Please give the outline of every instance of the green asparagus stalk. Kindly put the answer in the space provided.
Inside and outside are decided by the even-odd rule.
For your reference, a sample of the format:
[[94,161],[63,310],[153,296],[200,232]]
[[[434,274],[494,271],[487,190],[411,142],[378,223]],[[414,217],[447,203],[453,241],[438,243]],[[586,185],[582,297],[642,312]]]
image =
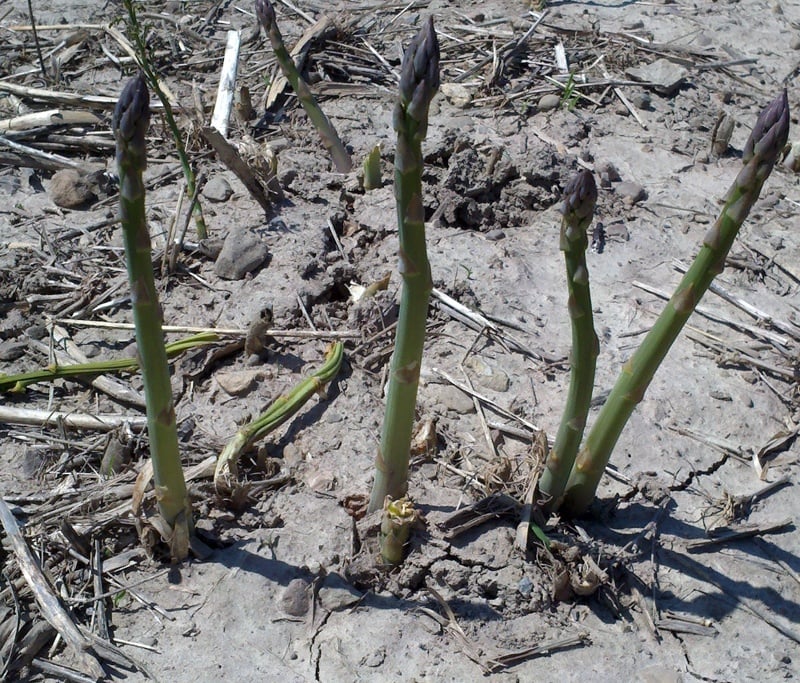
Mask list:
[[744,168],[740,171],[728,193],[720,216],[705,237],[701,250],[662,313],[633,356],[625,365],[585,442],[577,458],[567,485],[562,509],[569,515],[580,514],[591,502],[604,469],[621,432],[637,404],[641,401],[657,369],[682,328],[715,277],[723,270],[726,257],[741,226],[759,195],[762,187],[787,141],[789,125],[789,107],[785,90],[760,115],[744,149],[743,158]]
[[376,459],[376,473],[369,505],[370,512],[381,509],[387,495],[398,500],[406,495],[410,448],[432,280],[426,249],[421,177],[423,169],[422,141],[426,136],[430,103],[439,86],[439,47],[431,17],[408,46],[403,59],[398,100],[395,106],[393,124],[397,133],[394,192],[396,201],[400,248],[400,270],[403,280],[394,352],[391,365],[381,443]]
[[[28,386],[35,383],[53,381],[57,379],[79,378],[92,378],[106,373],[135,372],[139,369],[139,358],[122,358],[78,364],[61,365],[53,364],[41,369],[13,375],[6,375],[0,374],[0,392],[16,393],[23,391]],[[166,345],[165,349],[167,357],[171,358],[189,349],[219,341],[220,337],[214,333],[200,333]]]
[[267,33],[275,55],[282,71],[319,134],[323,144],[330,154],[338,172],[347,173],[352,170],[352,162],[350,157],[335,129],[316,101],[308,86],[300,75],[294,62],[286,48],[278,26],[274,9],[270,0],[256,0],[255,5],[258,20]]
[[141,71],[163,106],[163,114],[174,140],[176,148],[186,183],[186,191],[193,204],[190,208],[194,213],[197,238],[201,240],[208,238],[207,229],[201,205],[197,197],[197,185],[195,173],[190,163],[182,135],[175,119],[170,99],[165,92],[157,75],[150,62],[148,50],[143,32],[137,16],[133,0],[122,0],[128,15],[128,30],[133,42],[136,61]]
[[568,307],[572,328],[571,374],[565,409],[559,429],[538,485],[545,509],[557,509],[581,442],[591,401],[599,343],[594,329],[588,271],[585,255],[588,246],[587,229],[592,221],[597,198],[597,188],[591,172],[582,169],[565,187],[562,214],[560,248],[564,253],[567,277]]
[[115,108],[112,125],[116,140],[116,154],[120,183],[120,214],[132,300],[137,343],[141,364],[146,403],[148,430],[157,501],[160,513],[172,532],[172,538],[168,539],[175,559],[184,559],[188,554],[188,541],[192,526],[190,507],[180,459],[173,400],[162,328],[161,311],[154,282],[150,238],[146,221],[143,171],[146,166],[145,134],[149,123],[149,95],[144,76],[140,75],[126,84]]
[[314,393],[321,392],[324,388],[339,372],[343,356],[343,344],[335,341],[328,349],[325,362],[320,369],[297,385],[288,393],[277,398],[260,417],[240,429],[231,441],[227,444],[218,458],[214,478],[216,487],[221,490],[231,489],[230,480],[236,478],[238,460],[242,452],[252,444],[284,423],[306,403]]
[[381,169],[380,165],[381,159],[381,146],[377,143],[364,159],[363,166],[364,177],[363,184],[364,189],[368,191],[382,187]]

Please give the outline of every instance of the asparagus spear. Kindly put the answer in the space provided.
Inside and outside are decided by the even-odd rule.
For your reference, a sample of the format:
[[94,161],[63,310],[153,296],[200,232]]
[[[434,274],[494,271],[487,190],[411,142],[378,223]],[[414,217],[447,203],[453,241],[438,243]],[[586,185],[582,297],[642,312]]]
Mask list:
[[352,169],[352,161],[334,127],[319,106],[310,90],[298,71],[296,66],[285,46],[277,24],[275,12],[270,0],[256,0],[255,5],[257,17],[267,33],[277,60],[284,75],[291,85],[301,104],[314,125],[317,129],[324,145],[329,152],[337,169],[341,173],[349,173]]
[[218,489],[230,489],[229,479],[236,476],[239,456],[248,446],[283,424],[305,404],[315,392],[321,392],[324,388],[339,372],[343,356],[343,343],[335,342],[328,348],[324,365],[315,373],[294,387],[291,391],[275,400],[260,417],[240,429],[234,437],[224,448],[218,459],[214,476],[215,484]]
[[571,375],[566,405],[553,447],[548,456],[538,487],[546,508],[553,509],[558,507],[580,445],[591,401],[599,343],[593,324],[592,308],[585,252],[588,247],[587,229],[592,221],[597,198],[597,188],[591,172],[582,169],[564,188],[560,245],[565,257],[568,292],[568,306],[572,327]]
[[787,140],[789,125],[789,107],[785,89],[760,115],[744,149],[743,158],[744,168],[739,172],[728,193],[720,216],[705,236],[702,248],[660,316],[634,355],[626,364],[577,458],[566,489],[563,508],[567,514],[579,514],[591,503],[603,471],[620,434],[635,407],[642,399],[657,369],[685,323],[716,275],[722,272],[727,255],[739,230],[760,192]]
[[125,85],[114,112],[112,126],[116,140],[116,157],[120,181],[120,211],[127,265],[132,294],[133,313],[139,357],[140,355],[146,403],[148,431],[159,511],[173,534],[169,541],[174,559],[184,559],[188,554],[188,543],[191,530],[191,511],[180,459],[173,401],[162,328],[161,311],[155,286],[152,267],[150,238],[145,216],[145,191],[142,174],[146,164],[145,134],[149,123],[149,95],[144,76],[140,74]]
[[381,443],[376,459],[376,473],[369,505],[370,512],[381,509],[387,494],[396,500],[404,497],[407,491],[409,455],[432,280],[426,249],[421,177],[423,169],[422,143],[427,131],[429,105],[439,86],[439,47],[431,17],[407,47],[403,60],[398,100],[395,106],[393,124],[397,134],[394,183],[400,246],[400,270],[403,281],[394,353],[392,360]]

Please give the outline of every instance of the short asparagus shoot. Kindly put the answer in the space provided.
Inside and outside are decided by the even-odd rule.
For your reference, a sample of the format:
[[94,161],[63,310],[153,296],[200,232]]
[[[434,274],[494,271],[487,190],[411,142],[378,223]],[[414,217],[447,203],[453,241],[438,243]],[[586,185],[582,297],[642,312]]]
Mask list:
[[706,234],[700,251],[661,314],[631,359],[627,362],[588,435],[576,459],[566,487],[562,509],[568,516],[582,513],[594,498],[601,476],[622,431],[634,409],[642,399],[656,371],[683,327],[715,277],[723,271],[727,256],[737,235],[787,142],[790,121],[787,95],[785,90],[761,113],[745,146],[743,156],[744,165],[729,190],[719,218]]
[[375,478],[368,508],[370,512],[382,509],[387,494],[394,500],[402,499],[407,492],[410,449],[432,281],[426,246],[422,184],[423,159],[421,144],[426,136],[430,103],[439,86],[439,47],[431,17],[404,51],[398,99],[395,106],[393,124],[397,134],[394,186],[399,232],[400,270],[403,280],[394,351],[391,366],[381,442],[377,456]]
[[116,141],[116,155],[120,185],[120,213],[133,308],[133,316],[145,394],[148,432],[158,508],[173,536],[167,539],[174,559],[181,560],[187,557],[192,524],[190,507],[180,458],[174,407],[162,327],[161,312],[154,281],[150,237],[146,221],[143,173],[146,166],[146,151],[145,136],[149,123],[149,95],[144,76],[140,74],[126,84],[115,108],[112,125]]
[[278,25],[274,8],[270,0],[256,0],[255,4],[256,14],[261,25],[267,33],[277,61],[284,75],[289,82],[312,123],[318,131],[323,144],[328,151],[339,173],[349,173],[352,169],[352,161],[336,130],[322,110],[298,70],[285,45]]

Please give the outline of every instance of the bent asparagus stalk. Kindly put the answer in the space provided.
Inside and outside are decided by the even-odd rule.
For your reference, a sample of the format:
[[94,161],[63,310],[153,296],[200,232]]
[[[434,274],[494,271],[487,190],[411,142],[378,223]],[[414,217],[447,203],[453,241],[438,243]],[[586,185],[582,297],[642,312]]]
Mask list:
[[150,239],[145,214],[145,191],[142,174],[146,166],[145,134],[149,123],[149,95],[144,77],[140,74],[125,85],[114,112],[112,125],[116,141],[116,155],[120,184],[120,212],[131,294],[138,352],[141,362],[146,405],[148,430],[157,501],[160,513],[171,531],[173,537],[168,539],[175,559],[180,560],[188,556],[188,542],[192,527],[190,507],[179,452],[174,406],[162,328],[161,311],[154,282]]
[[274,9],[270,0],[256,0],[255,5],[256,13],[260,23],[267,33],[276,58],[281,69],[311,121],[316,128],[322,140],[323,144],[330,154],[338,172],[347,173],[352,170],[352,161],[334,127],[319,106],[310,90],[300,74],[293,60],[286,49],[281,33],[278,27]]
[[240,429],[231,441],[227,444],[218,458],[214,477],[215,485],[218,490],[230,490],[232,482],[237,476],[237,463],[242,452],[253,443],[278,427],[299,411],[314,393],[322,392],[324,388],[339,372],[343,356],[343,343],[335,342],[328,348],[325,362],[319,370],[296,386],[288,393],[277,398],[260,417]]
[[565,187],[561,221],[560,248],[564,253],[567,277],[568,307],[572,328],[571,375],[565,408],[553,447],[549,454],[538,486],[545,509],[557,509],[580,446],[591,402],[599,344],[593,324],[593,320],[588,271],[585,253],[588,246],[587,229],[592,221],[597,198],[597,187],[591,172],[582,169]]
[[376,459],[376,473],[369,505],[370,513],[381,509],[387,494],[397,501],[406,495],[410,448],[432,280],[426,248],[422,183],[423,160],[421,142],[426,136],[430,103],[439,86],[439,47],[431,17],[407,47],[403,60],[398,100],[395,106],[393,124],[397,134],[394,187],[399,233],[400,270],[403,280],[394,352],[392,359],[381,442]]
[[720,216],[705,236],[702,248],[660,316],[634,355],[625,365],[585,442],[576,460],[565,493],[562,509],[569,515],[581,514],[592,501],[604,469],[621,432],[636,406],[642,399],[657,369],[682,328],[715,277],[723,271],[725,260],[736,236],[786,144],[789,126],[789,107],[785,90],[760,115],[744,149],[743,159],[744,165],[729,190]]

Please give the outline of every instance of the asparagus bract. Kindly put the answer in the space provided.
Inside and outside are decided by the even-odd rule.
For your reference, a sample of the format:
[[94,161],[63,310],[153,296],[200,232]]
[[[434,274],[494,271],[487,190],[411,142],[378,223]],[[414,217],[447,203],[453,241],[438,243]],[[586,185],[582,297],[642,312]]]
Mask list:
[[621,432],[635,407],[642,399],[657,369],[682,328],[715,277],[723,270],[726,257],[741,226],[758,196],[788,138],[789,112],[787,95],[785,91],[762,112],[746,144],[743,155],[744,168],[740,171],[728,193],[720,216],[705,236],[702,248],[660,316],[634,355],[625,365],[585,442],[576,460],[566,489],[563,508],[567,514],[579,514],[591,503],[604,469]]
[[564,190],[560,246],[565,258],[568,293],[568,308],[572,327],[571,376],[564,413],[553,447],[549,454],[538,486],[545,508],[555,510],[558,506],[580,445],[591,401],[599,343],[594,329],[588,271],[585,254],[588,247],[587,229],[592,221],[597,198],[597,188],[592,173],[583,169],[569,181]]
[[381,509],[387,494],[397,501],[406,494],[411,440],[432,280],[426,248],[422,183],[423,160],[421,144],[426,135],[430,103],[439,86],[439,47],[431,17],[407,47],[403,60],[398,100],[395,105],[393,125],[397,134],[394,182],[399,238],[399,266],[403,281],[398,322],[380,448],[376,458],[376,473],[369,505],[370,512]]
[[281,69],[311,121],[316,128],[337,169],[341,173],[349,173],[352,169],[352,161],[334,127],[319,106],[309,88],[298,71],[296,65],[286,49],[281,33],[278,27],[275,12],[270,0],[256,0],[255,4],[256,14],[260,23],[267,33],[276,58]]
[[115,108],[112,125],[116,140],[116,154],[120,183],[120,212],[133,309],[133,314],[146,402],[148,431],[158,507],[173,536],[168,541],[175,559],[184,559],[188,554],[188,541],[191,528],[191,512],[179,452],[173,400],[162,328],[161,311],[154,282],[150,240],[145,213],[145,190],[142,173],[146,166],[145,134],[149,123],[149,94],[144,77],[140,75],[127,83]]

